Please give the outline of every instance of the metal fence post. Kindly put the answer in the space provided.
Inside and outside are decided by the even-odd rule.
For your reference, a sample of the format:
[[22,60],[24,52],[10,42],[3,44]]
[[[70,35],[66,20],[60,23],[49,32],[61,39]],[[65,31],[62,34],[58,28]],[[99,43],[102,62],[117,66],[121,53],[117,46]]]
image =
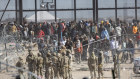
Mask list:
[[137,0],[135,0],[135,19],[137,22]]
[[[5,46],[6,56],[6,64],[8,64],[7,55],[8,57],[7,52],[7,47],[5,42]],[[6,65],[6,70],[8,73],[8,65]]]
[[117,0],[115,0],[115,20],[117,24]]
[[1,60],[0,63],[0,71],[2,69],[1,66]]
[[93,22],[95,22],[95,0],[92,0],[93,12]]
[[54,11],[55,9],[55,22],[57,22],[57,14],[56,7],[57,9],[56,5],[57,7],[56,0],[54,2],[55,6]]
[[98,24],[98,0],[96,0],[96,21]]
[[76,0],[74,0],[74,20],[76,23],[76,16],[77,18],[76,14],[77,16],[76,11]]
[[37,26],[37,0],[35,0],[35,22]]
[[21,25],[23,22],[23,6],[22,1],[24,0],[19,0],[19,4],[18,2],[19,6],[19,19]]
[[[116,50],[117,56],[118,68],[118,73],[117,76],[118,74],[118,79],[120,79],[120,68],[119,55],[119,51]],[[117,39],[116,41],[117,37],[116,35],[115,43],[116,44],[117,41]],[[117,46],[115,45],[115,47]],[[119,41],[118,40],[118,42],[119,42]]]

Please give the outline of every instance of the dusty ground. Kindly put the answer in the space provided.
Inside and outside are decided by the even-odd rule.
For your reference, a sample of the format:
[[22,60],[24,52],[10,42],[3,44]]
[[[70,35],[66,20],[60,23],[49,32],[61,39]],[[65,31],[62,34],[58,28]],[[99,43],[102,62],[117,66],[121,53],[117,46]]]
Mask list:
[[[83,79],[81,78],[86,77],[90,78],[90,74],[88,69],[87,62],[85,61],[80,64],[77,64],[73,62],[72,64],[73,72],[72,70],[73,79]],[[140,79],[140,77],[133,77],[134,75],[132,74],[134,74],[132,70],[133,66],[133,64],[129,64],[129,60],[127,63],[128,64],[121,64],[120,67],[120,72],[121,76],[120,74],[120,79]],[[0,79],[15,79],[15,77],[17,74],[17,70],[13,68],[9,68],[9,72],[4,71],[6,70],[0,72]],[[104,64],[103,70],[105,71],[103,71],[104,75],[104,79],[112,79],[111,67],[112,69],[113,67],[113,63],[108,63],[110,64]],[[24,62],[27,55],[27,50],[25,50],[24,54],[20,54],[20,55],[24,60]],[[136,57],[140,56],[140,54],[136,54],[135,53],[135,57]],[[39,51],[34,51],[35,56],[38,52]],[[38,47],[34,48],[34,49],[38,49],[36,48]],[[25,73],[26,75],[28,74],[26,73]],[[17,61],[16,59],[15,62]],[[138,51],[136,52],[138,53]]]

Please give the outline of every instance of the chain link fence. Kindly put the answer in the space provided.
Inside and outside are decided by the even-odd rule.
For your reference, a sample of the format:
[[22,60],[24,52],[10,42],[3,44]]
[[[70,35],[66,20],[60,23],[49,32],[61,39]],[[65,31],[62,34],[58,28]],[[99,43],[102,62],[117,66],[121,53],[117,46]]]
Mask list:
[[[24,46],[23,48],[21,41],[20,44],[17,40],[17,37],[12,35],[6,34],[5,29],[1,32],[0,43],[0,59],[1,63],[0,67],[0,71],[6,70],[7,68],[11,70],[17,71],[19,69],[13,65],[15,65],[15,61],[18,60],[19,55],[24,54]],[[55,0],[57,1],[56,4],[57,4],[56,8],[59,9],[66,9],[62,11],[56,10],[57,14],[56,15],[58,19],[61,19],[66,21],[70,21],[74,20],[74,0]],[[83,8],[85,10],[76,10],[76,15],[77,21],[82,20],[92,20],[93,18],[93,10],[86,10],[86,8],[88,8],[92,9],[93,5],[92,4],[92,0],[76,0],[76,7],[77,9],[81,9]],[[130,59],[129,57],[128,60],[126,64],[121,63],[119,69],[120,67],[120,75],[121,79],[139,79],[139,75],[133,73],[133,63],[131,64],[129,63]],[[16,17],[16,13],[15,0],[10,0],[9,6],[7,8],[2,19],[2,22],[15,21]],[[23,0],[23,17],[27,18],[32,16],[32,18],[35,18],[35,10],[34,12],[35,6],[35,0]],[[125,20],[129,22],[132,22],[132,18],[133,20],[135,17],[135,9],[119,9],[117,15],[121,20]],[[109,54],[109,62],[104,64],[103,67],[104,72],[105,76],[104,77],[108,79],[108,78],[112,78],[112,74],[111,71],[113,67],[113,59],[111,54],[111,50],[108,50]],[[115,20],[114,15],[115,17],[115,10],[111,9],[113,10],[99,10],[99,21],[105,18]],[[99,6],[97,7],[102,8],[115,8],[115,0],[108,0],[106,1],[102,0],[98,0]],[[135,7],[135,1],[133,0],[118,0],[117,4],[119,8],[126,7]],[[8,0],[0,0],[0,17],[2,17],[2,15],[7,4]],[[102,47],[103,43],[102,44],[103,40],[98,40],[94,45],[94,51],[97,52],[97,50],[101,50],[100,46],[101,47],[104,48],[105,46]],[[137,44],[135,35],[131,34],[130,35],[126,35],[125,39],[126,38],[130,39],[129,38],[133,39],[133,40],[135,44],[135,48],[139,48]],[[55,15],[54,8],[50,6],[49,5],[49,9],[52,9],[52,11],[48,11],[53,17],[54,19]],[[37,0],[37,9],[40,10],[41,10],[40,4],[42,3],[41,0]],[[57,51],[57,47],[55,47],[56,45],[52,46],[48,49],[53,51],[53,50]],[[35,76],[37,79],[37,76],[25,70],[26,78],[28,78],[27,74],[31,74]],[[37,18],[43,18],[45,14],[38,14]],[[140,13],[139,15],[140,9],[137,9],[138,20],[140,20]],[[139,50],[136,50],[135,55],[137,56],[135,57],[140,56],[139,54]],[[140,7],[139,2],[140,4],[140,1],[138,0],[137,1],[137,6]],[[91,52],[90,45],[88,43],[89,47],[88,52]],[[122,51],[120,54],[120,58],[122,58],[122,53],[123,55]],[[121,38],[119,42],[122,42],[124,39]],[[54,5],[54,3],[49,4],[52,5]],[[121,49],[121,44],[120,46],[120,51]],[[37,50],[32,50],[35,51],[39,51]],[[126,75],[122,74],[125,73],[126,73]],[[73,10],[68,10],[71,9]],[[37,13],[39,12],[38,10]],[[34,19],[33,22],[35,21]],[[110,39],[109,42],[111,41]],[[105,63],[105,58],[104,61]]]
[[[56,3],[56,9],[59,9],[55,12],[57,12],[57,18],[62,19],[68,21],[74,20],[75,19],[74,8],[74,0],[57,0]],[[76,16],[77,20],[78,21],[82,19],[87,20],[93,20],[93,12],[92,7],[93,9],[92,0],[84,1],[86,0],[76,0]],[[99,12],[99,21],[104,18],[109,19],[115,20],[115,9],[105,10],[104,9],[100,10],[102,8],[115,8],[115,0],[110,0],[106,1],[102,0],[98,0],[98,5],[99,9],[98,14]],[[10,2],[2,19],[2,21],[15,21],[16,19],[16,5],[15,7],[16,0],[10,0]],[[118,18],[119,18],[124,21],[132,22],[132,19],[135,19],[135,9],[119,9],[118,8],[117,13]],[[35,14],[35,0],[32,0],[28,1],[24,0],[23,3],[23,17],[29,18]],[[50,7],[54,5],[54,1],[51,0],[49,1],[44,1],[45,8],[41,8],[40,5],[42,4],[42,0],[37,0],[37,10],[46,10],[55,17],[54,8],[55,7]],[[119,8],[123,8],[123,7],[127,8],[130,7],[134,8],[135,6],[135,0],[126,0],[120,1],[122,0],[117,0],[117,7]],[[0,17],[1,17],[4,11],[7,4],[8,0],[1,0],[0,5]],[[137,10],[137,11],[138,21],[139,19],[139,7]],[[137,0],[137,6],[138,8],[139,6],[139,0]],[[52,3],[49,3],[47,8],[47,2],[51,2],[52,1]],[[65,9],[61,11],[58,10],[61,9]],[[90,9],[91,10],[86,10],[86,9]],[[35,15],[34,17],[31,18],[35,18]],[[84,9],[82,10],[80,10],[80,9]],[[43,17],[45,15],[44,13]],[[51,10],[53,11],[48,11]],[[37,16],[40,17],[42,16]],[[77,9],[79,9],[78,11]],[[69,10],[70,9],[72,10]]]

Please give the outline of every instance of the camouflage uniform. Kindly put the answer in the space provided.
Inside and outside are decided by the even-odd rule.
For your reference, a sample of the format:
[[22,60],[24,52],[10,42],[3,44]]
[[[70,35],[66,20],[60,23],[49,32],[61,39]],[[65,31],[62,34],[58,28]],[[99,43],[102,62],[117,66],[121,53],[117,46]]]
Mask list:
[[60,51],[61,55],[63,52],[66,52],[66,47],[64,46],[62,46],[62,49]]
[[88,59],[88,66],[90,71],[91,77],[91,79],[93,79],[93,71],[94,73],[94,78],[96,78],[96,71],[97,59],[95,55],[94,54],[93,52],[90,57]]
[[62,69],[63,71],[62,64],[62,57],[61,53],[58,53],[57,56],[58,61],[57,59],[57,64],[58,68],[57,66],[58,70],[57,73],[58,77],[61,76],[62,78]]
[[43,68],[45,68],[46,59],[48,52],[50,55],[50,50],[46,50],[48,51],[44,53],[46,54],[43,56]]
[[[36,58],[30,50],[28,57],[27,55],[26,60],[27,63],[28,61],[28,67],[29,71],[35,73],[36,67]],[[31,77],[30,73],[29,75],[28,73],[29,79],[31,78]]]
[[116,78],[118,76],[118,72],[117,63],[118,65],[117,60],[117,54],[115,54],[113,59],[114,61],[113,60],[114,64],[114,71]]
[[102,69],[103,65],[103,56],[101,51],[100,50],[98,57],[98,73],[99,79],[100,79],[100,74],[103,78],[103,73]]
[[38,75],[43,76],[42,74],[43,62],[43,58],[41,57],[41,53],[38,53],[37,62],[37,75],[40,76]]
[[[24,63],[22,58],[20,57],[19,56],[19,60],[16,64],[17,67],[24,68]],[[20,79],[25,79],[25,77],[23,73],[24,73],[22,69],[18,69],[18,72],[20,76]]]
[[74,79],[72,77],[72,73],[71,62],[72,58],[71,60],[72,56],[71,55],[71,50],[67,50],[67,55],[69,59],[68,62],[68,79]]
[[51,54],[49,53],[47,53],[47,55],[45,65],[46,73],[45,71],[45,76],[46,78],[44,79],[53,79],[54,77],[53,62],[52,64]]
[[63,70],[62,71],[62,75],[63,79],[68,79],[68,72],[69,62],[69,58],[66,56],[66,52],[63,52],[62,65]]
[[56,53],[53,53],[52,61],[53,65],[54,75],[54,77],[58,77],[57,73],[58,71],[58,58],[56,57]]

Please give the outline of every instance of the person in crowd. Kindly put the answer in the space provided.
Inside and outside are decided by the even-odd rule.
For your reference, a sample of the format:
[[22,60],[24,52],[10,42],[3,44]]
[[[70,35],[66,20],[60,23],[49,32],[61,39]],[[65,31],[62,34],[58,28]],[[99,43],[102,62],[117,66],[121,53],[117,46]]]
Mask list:
[[140,47],[140,32],[138,32],[136,36],[137,46],[138,47]]
[[87,53],[88,45],[88,38],[86,37],[84,37],[84,41],[82,43],[83,47],[82,60],[87,60],[87,56],[88,52]]
[[135,47],[133,42],[132,39],[129,39],[127,45],[128,50],[130,58],[130,63],[132,63],[134,59],[134,51],[135,53],[134,47]]
[[136,22],[133,26],[132,31],[133,29],[133,34],[136,34],[138,32],[138,28]]
[[23,36],[25,40],[28,40],[28,34],[29,28],[28,30],[27,24],[22,28],[24,29],[23,32]]
[[[48,78],[52,79],[55,73],[56,74],[65,78],[68,76],[70,77],[71,75],[67,74],[71,72],[71,68],[67,66],[64,66],[60,65],[62,63],[62,59],[64,60],[70,58],[71,60],[71,57],[67,57],[67,56],[64,52],[68,49],[71,55],[74,51],[75,58],[75,62],[79,64],[80,62],[81,64],[81,57],[82,55],[82,60],[87,61],[87,56],[92,57],[92,52],[97,57],[98,57],[97,63],[98,67],[98,72],[99,76],[103,76],[102,69],[103,65],[102,67],[103,58],[99,55],[102,55],[105,57],[105,62],[108,63],[113,61],[109,61],[109,51],[111,51],[112,55],[112,59],[116,55],[119,48],[124,49],[129,49],[126,51],[122,51],[122,63],[126,63],[128,59],[128,54],[130,57],[130,62],[132,63],[134,59],[134,56],[135,40],[133,41],[131,40],[136,39],[137,43],[137,47],[139,47],[140,37],[139,27],[138,27],[137,23],[125,23],[119,21],[119,19],[115,25],[115,22],[111,20],[103,20],[99,23],[86,20],[81,20],[78,22],[74,21],[66,22],[61,20],[58,23],[54,22],[44,22],[42,23],[40,22],[36,24],[31,22],[31,23],[16,24],[12,24],[11,26],[10,21],[6,26],[3,24],[0,25],[0,35],[2,36],[5,29],[7,35],[18,34],[19,34],[21,42],[25,42],[34,43],[38,46],[38,49],[44,59],[43,58],[43,63],[47,66],[45,75],[49,77]],[[36,69],[35,68],[34,64],[38,63],[40,62],[36,62],[36,57],[32,54],[34,53],[30,52],[26,59],[27,64],[28,63],[28,70],[34,73]],[[51,58],[52,58],[57,55],[52,55],[46,56],[49,50],[50,50],[49,54],[50,53],[58,52],[55,54],[60,54],[64,53],[59,60],[59,55],[58,57],[59,64],[60,69],[57,69],[60,71],[54,72],[54,68],[55,66],[54,65]],[[128,43],[126,40],[122,40],[126,38],[129,38]],[[131,36],[127,34],[133,34],[135,35]],[[38,72],[39,71],[43,69],[38,67],[39,68]],[[63,60],[63,64],[69,64],[64,62]],[[42,76],[41,72],[38,74]],[[18,36],[16,35],[12,35],[16,37]],[[102,54],[100,52],[100,50],[102,50]],[[58,64],[56,61],[55,65]],[[66,75],[64,72],[68,72],[67,73]],[[63,72],[63,67],[65,69]],[[133,36],[136,36],[135,39]],[[38,61],[41,59],[37,59]],[[44,63],[45,61],[46,59],[46,63]],[[23,45],[23,46],[27,47],[24,45]],[[112,60],[115,61],[115,59]],[[50,76],[47,75],[50,74]]]
[[65,47],[70,50],[72,51],[72,47],[73,43],[71,40],[71,38],[69,37],[66,42]]
[[109,50],[110,46],[109,41],[110,40],[104,39],[102,45],[103,52],[106,64],[107,63],[109,63],[109,58],[110,60],[109,54]]
[[[91,79],[95,79],[96,77],[96,70],[97,66],[96,68],[97,64],[97,58],[94,54],[94,52],[92,52],[92,53],[88,59],[88,65],[90,72]],[[94,72],[94,76],[93,74]]]
[[112,38],[110,42],[110,46],[112,54],[112,57],[114,57],[114,56],[117,52],[117,51],[119,48],[119,43],[116,39],[115,37],[113,38]]
[[120,45],[121,43],[121,37],[122,29],[120,25],[119,25],[115,28],[116,30],[117,37],[118,39]]
[[77,63],[81,63],[81,59],[82,49],[81,45],[82,47],[82,44],[78,37],[79,36],[77,36],[74,43],[75,56],[76,60]]
[[123,40],[122,42],[121,49],[123,50],[122,53],[121,61],[122,63],[126,63],[128,59],[128,52],[124,49],[126,49],[127,44],[126,40]]
[[44,40],[44,38],[45,34],[43,30],[40,29],[38,33],[38,36],[37,36],[40,41],[40,39]]
[[101,33],[101,38],[104,39],[106,38],[108,41],[110,39],[109,36],[108,32],[105,27],[104,29],[103,27],[103,29]]
[[23,71],[25,68],[25,63],[23,62],[23,58],[19,57],[19,61],[16,63],[16,67],[18,67],[22,69],[18,69],[18,71],[20,79],[25,79],[24,71]]

